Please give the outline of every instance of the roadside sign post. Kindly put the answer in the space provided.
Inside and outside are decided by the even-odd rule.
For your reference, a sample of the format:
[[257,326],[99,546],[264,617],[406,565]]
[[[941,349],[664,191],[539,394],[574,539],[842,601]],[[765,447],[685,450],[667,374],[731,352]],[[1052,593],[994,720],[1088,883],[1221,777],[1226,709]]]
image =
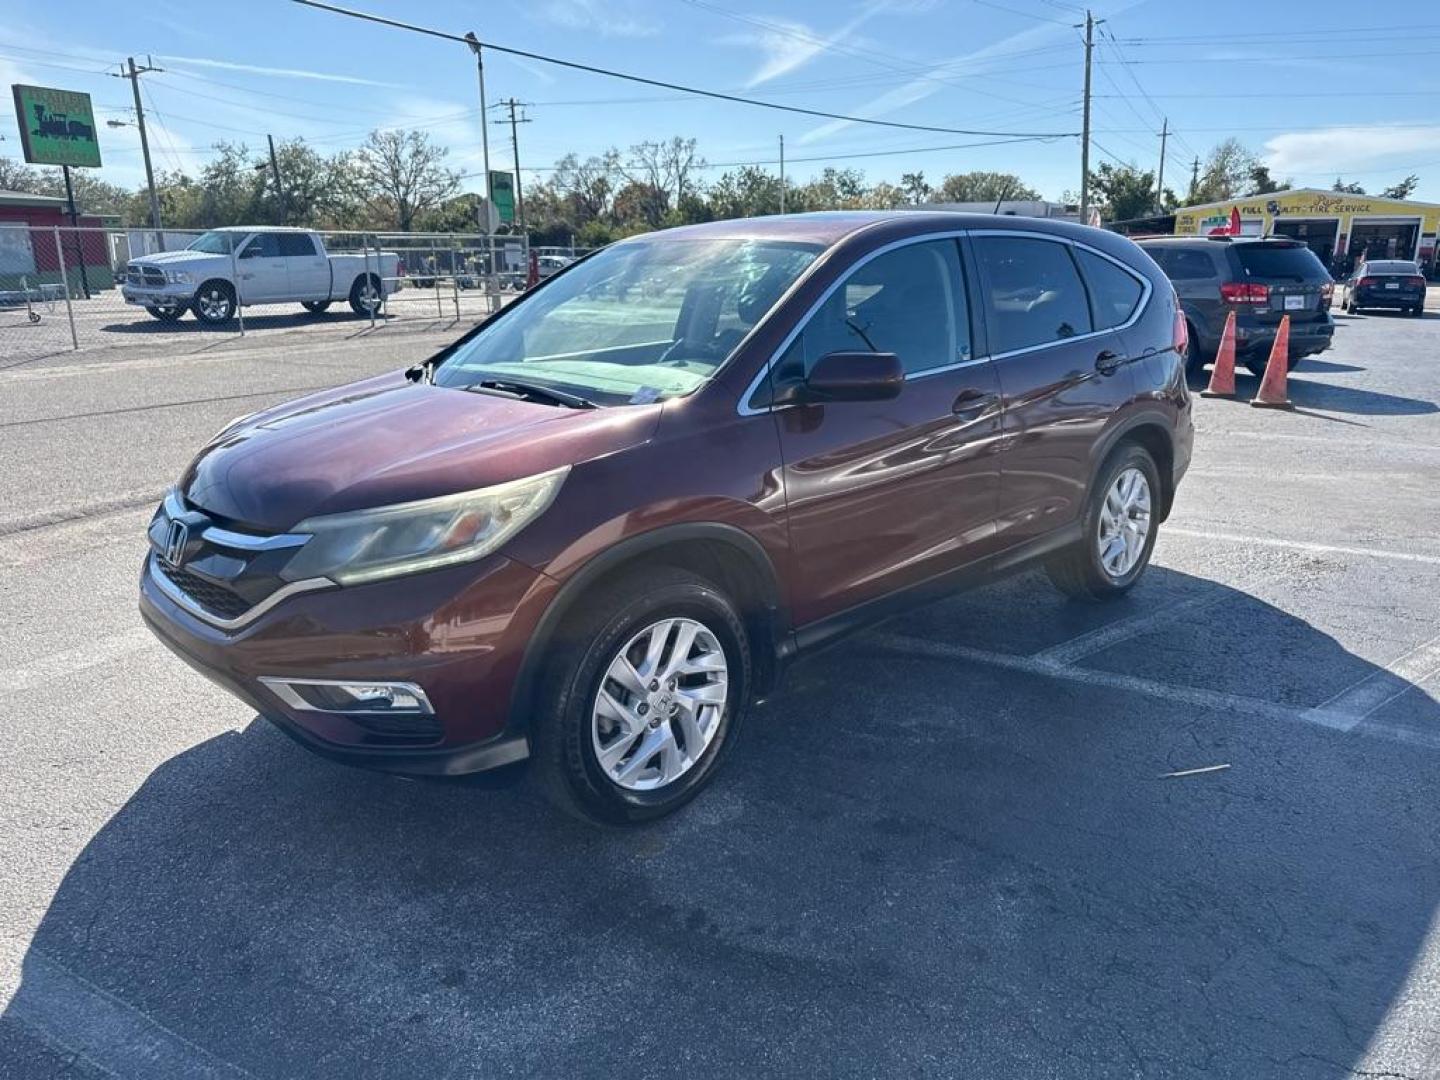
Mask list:
[[[78,225],[78,212],[75,201],[71,174],[69,165],[62,165],[69,215],[76,244],[81,283],[85,299],[91,299],[83,248],[83,238]],[[65,279],[67,295],[69,291],[68,275]]]

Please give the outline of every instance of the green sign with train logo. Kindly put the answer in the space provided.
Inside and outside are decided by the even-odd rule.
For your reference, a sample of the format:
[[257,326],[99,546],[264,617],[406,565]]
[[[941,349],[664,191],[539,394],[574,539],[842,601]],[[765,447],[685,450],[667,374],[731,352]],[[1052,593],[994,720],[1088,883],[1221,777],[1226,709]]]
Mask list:
[[12,86],[25,162],[38,165],[101,167],[101,157],[91,99],[87,93],[18,84]]

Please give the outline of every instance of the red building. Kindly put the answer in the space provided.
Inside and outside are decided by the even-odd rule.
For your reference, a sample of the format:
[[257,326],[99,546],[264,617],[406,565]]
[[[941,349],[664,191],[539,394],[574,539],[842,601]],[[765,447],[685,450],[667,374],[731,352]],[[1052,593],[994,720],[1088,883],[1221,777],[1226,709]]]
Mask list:
[[22,277],[31,285],[59,282],[60,264],[55,242],[57,226],[71,288],[78,291],[81,286],[80,265],[83,259],[86,281],[91,291],[115,286],[109,236],[100,217],[81,213],[78,218],[79,229],[72,227],[64,198],[0,190],[0,290],[19,289]]

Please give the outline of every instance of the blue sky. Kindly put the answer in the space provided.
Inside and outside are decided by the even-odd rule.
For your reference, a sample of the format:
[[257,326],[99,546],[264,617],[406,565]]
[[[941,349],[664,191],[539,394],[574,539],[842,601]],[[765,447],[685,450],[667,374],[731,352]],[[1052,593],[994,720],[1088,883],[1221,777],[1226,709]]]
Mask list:
[[[920,125],[1029,134],[1079,131],[1082,57],[1076,5],[1058,0],[433,0],[353,0],[353,6],[531,51],[788,104]],[[1175,133],[1167,152],[1166,185],[1183,187],[1193,158],[1232,133],[1299,186],[1328,186],[1338,172],[1374,191],[1413,171],[1422,177],[1416,197],[1440,201],[1440,16],[1422,4],[1375,10],[1336,0],[1255,3],[1232,0],[1098,0],[1093,159],[1157,166],[1162,115]],[[211,7],[173,0],[118,4],[55,0],[45,5],[11,2],[0,29],[0,83],[20,81],[89,91],[103,120],[131,117],[129,83],[105,76],[125,55],[150,56],[167,71],[143,78],[156,167],[197,171],[218,138],[263,148],[265,135],[305,137],[325,152],[355,146],[372,127],[421,126],[449,147],[456,168],[479,171],[480,142],[474,66],[463,46],[369,25],[277,0]],[[492,53],[486,59],[490,100],[513,97],[532,103],[520,139],[526,183],[568,150],[587,154],[677,134],[695,136],[710,163],[772,163],[783,132],[793,180],[829,165],[862,168],[871,181],[921,169],[932,182],[949,171],[1011,170],[1052,199],[1078,186],[1079,152],[1075,137],[980,146],[988,138],[863,126],[698,99]],[[104,179],[132,185],[143,179],[136,131],[122,127],[103,130]],[[509,167],[508,128],[490,127],[493,167]],[[0,126],[0,154],[19,157],[18,135],[8,108]]]

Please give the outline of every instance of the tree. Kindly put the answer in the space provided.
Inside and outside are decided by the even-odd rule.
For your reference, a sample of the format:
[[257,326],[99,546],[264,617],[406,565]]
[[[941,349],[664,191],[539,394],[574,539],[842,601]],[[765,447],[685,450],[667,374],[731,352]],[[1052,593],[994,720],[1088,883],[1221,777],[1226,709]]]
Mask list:
[[966,173],[947,175],[929,198],[933,202],[996,202],[1004,200],[1036,200],[1040,198],[1039,193],[1025,185],[1015,174],[984,171],[974,171]]
[[905,195],[906,201],[911,205],[918,205],[928,200],[933,192],[933,188],[925,181],[924,172],[902,173],[899,185]]
[[654,185],[632,180],[616,192],[612,204],[612,215],[617,225],[626,228],[640,227],[641,231],[660,227],[669,211],[669,196],[663,189]]
[[737,170],[724,172],[711,186],[708,195],[710,211],[718,220],[779,213],[781,184],[778,177],[756,166],[743,166]]
[[906,192],[900,187],[888,182],[883,181],[878,183],[864,195],[863,200],[866,208],[890,210],[907,205],[908,199]]
[[420,130],[374,130],[355,154],[354,165],[361,188],[372,208],[385,216],[390,224],[403,231],[411,230],[418,215],[441,204],[458,190],[462,177],[443,163],[449,150],[434,143],[428,133]]
[[255,168],[256,161],[245,144],[215,143],[216,156],[203,169],[200,176],[201,200],[201,220],[197,223],[204,228],[249,224],[279,218],[264,213],[262,200],[265,176]]
[[1380,193],[1382,198],[1395,199],[1408,199],[1420,182],[1416,174],[1410,174],[1401,181],[1385,189]]
[[1357,183],[1344,183],[1342,177],[1337,177],[1332,187],[1333,192],[1355,195],[1364,195],[1366,193],[1363,187]]
[[34,193],[38,175],[34,169],[10,157],[0,157],[0,190]]
[[619,151],[612,149],[599,156],[592,155],[582,161],[573,152],[557,161],[550,185],[562,204],[561,215],[577,229],[609,212],[611,198],[615,189],[614,177],[618,170]]
[[1125,221],[1152,215],[1156,210],[1155,174],[1151,171],[1141,171],[1131,164],[1117,166],[1105,161],[1091,175],[1090,186],[1103,218],[1113,221]]
[[[863,172],[853,169],[837,169],[827,166],[820,176],[794,189],[793,200],[793,210],[857,209],[863,206],[866,192]],[[787,209],[791,209],[790,201],[787,197]]]
[[696,153],[697,139],[674,136],[667,141],[645,141],[632,146],[622,171],[631,182],[639,182],[664,194],[668,206],[676,203],[688,192],[697,187],[693,176],[705,167],[706,161]]
[[1251,166],[1248,172],[1249,182],[1245,194],[1249,196],[1272,193],[1289,189],[1293,184],[1288,178],[1282,182],[1278,182],[1273,179],[1267,166],[1257,160]]
[[1191,204],[1217,202],[1236,198],[1244,192],[1251,181],[1252,171],[1257,163],[1254,155],[1233,137],[1221,142],[1212,149],[1203,166],[1199,180],[1187,201]]

